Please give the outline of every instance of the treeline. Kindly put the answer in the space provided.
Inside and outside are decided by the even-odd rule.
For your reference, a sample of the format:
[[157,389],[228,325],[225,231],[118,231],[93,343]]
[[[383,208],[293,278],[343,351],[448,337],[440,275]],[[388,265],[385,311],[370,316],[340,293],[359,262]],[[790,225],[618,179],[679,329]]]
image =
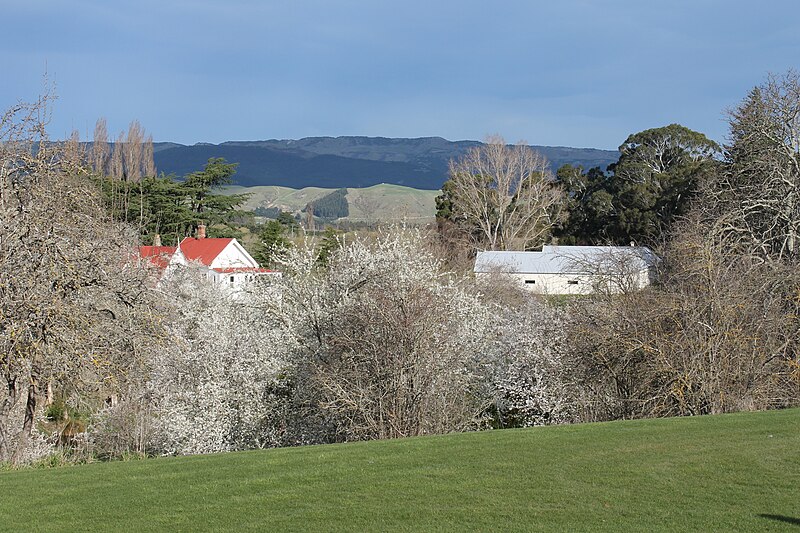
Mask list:
[[334,191],[318,199],[308,203],[305,208],[306,213],[318,218],[328,220],[334,220],[349,216],[349,204],[346,196],[348,191],[345,187]]
[[66,142],[52,144],[63,156],[63,160],[72,162],[73,173],[86,175],[97,185],[110,215],[116,220],[128,223],[137,228],[143,243],[151,243],[157,233],[165,245],[174,245],[184,237],[191,234],[198,224],[206,224],[211,237],[241,237],[239,227],[250,220],[252,214],[238,210],[248,195],[223,195],[216,192],[217,188],[231,183],[237,167],[237,163],[227,163],[223,158],[210,158],[203,169],[181,177],[170,175],[158,175],[154,164],[152,135],[147,134],[138,121],[132,121],[127,132],[121,132],[114,143],[109,143],[105,118],[97,121],[92,144],[82,144],[76,130]]
[[192,234],[193,229],[200,223],[208,225],[210,237],[240,237],[238,228],[249,215],[236,209],[246,200],[246,195],[228,195],[216,193],[215,189],[231,182],[231,177],[235,172],[236,164],[228,163],[222,158],[209,160],[202,170],[190,174],[180,179],[173,176],[144,176],[136,181],[120,181],[110,176],[96,175],[92,176],[101,191],[111,214],[115,219],[129,223],[138,228],[144,242],[150,243],[157,233],[165,245],[174,245],[184,237]]
[[657,283],[648,290],[580,299],[569,303],[572,367],[584,387],[585,405],[592,419],[701,414],[796,405],[800,392],[800,346],[798,342],[798,230],[800,226],[800,78],[793,71],[756,86],[729,115],[730,143],[722,148],[702,135],[675,124],[631,135],[620,148],[620,160],[606,171],[563,166],[554,177],[543,163],[523,147],[509,148],[500,140],[451,165],[451,177],[438,200],[440,233],[450,247],[467,256],[476,249],[533,249],[549,241],[570,244],[647,244],[661,255]]
[[507,147],[503,138],[490,138],[485,146],[474,148],[464,157],[452,163],[450,177],[437,200],[437,217],[440,227],[461,236],[461,245],[475,249],[534,250],[550,240],[569,245],[630,244],[661,245],[673,221],[685,214],[701,183],[720,168],[722,148],[702,134],[675,124],[630,135],[620,147],[620,159],[605,170],[564,165],[553,175],[546,160],[527,146]]

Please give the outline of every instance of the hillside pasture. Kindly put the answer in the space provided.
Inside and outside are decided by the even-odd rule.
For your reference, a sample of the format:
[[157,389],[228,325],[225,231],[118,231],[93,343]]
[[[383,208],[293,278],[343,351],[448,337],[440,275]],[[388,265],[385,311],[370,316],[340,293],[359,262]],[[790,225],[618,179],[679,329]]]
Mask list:
[[[351,215],[341,220],[372,223],[381,222],[399,222],[404,221],[414,224],[432,222],[436,216],[435,197],[441,193],[437,190],[425,190],[390,184],[381,184],[363,188],[348,188],[347,199]],[[308,203],[321,198],[336,190],[316,187],[298,189],[276,186],[256,186],[252,187],[230,186],[223,189],[224,194],[249,194],[250,196],[241,208],[245,210],[254,210],[259,207],[270,208],[278,208],[291,213],[302,212]]]

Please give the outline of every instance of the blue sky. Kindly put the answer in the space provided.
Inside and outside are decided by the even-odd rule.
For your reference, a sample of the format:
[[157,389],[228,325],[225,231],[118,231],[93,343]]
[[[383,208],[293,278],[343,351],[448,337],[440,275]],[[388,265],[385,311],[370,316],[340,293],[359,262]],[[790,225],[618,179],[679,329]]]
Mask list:
[[50,129],[53,138],[62,138],[74,128],[90,138],[96,118],[105,116],[113,135],[137,118],[156,140],[192,143],[331,135],[406,137],[441,136],[452,140],[481,139],[491,132],[533,144],[615,149],[630,133],[677,122],[723,142],[726,133],[725,112],[770,73],[800,67],[800,3],[795,0],[546,1],[422,1],[342,0],[336,1],[174,0],[123,2],[103,0],[0,0],[4,22],[0,39],[0,108],[37,96],[45,68],[59,95]]

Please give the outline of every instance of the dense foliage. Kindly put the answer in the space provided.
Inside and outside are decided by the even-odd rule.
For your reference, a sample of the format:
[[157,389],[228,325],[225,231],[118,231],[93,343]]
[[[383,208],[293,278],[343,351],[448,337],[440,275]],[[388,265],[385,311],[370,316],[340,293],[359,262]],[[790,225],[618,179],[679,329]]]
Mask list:
[[612,244],[625,245],[631,242],[654,245],[661,241],[675,219],[685,214],[700,181],[715,170],[715,158],[720,152],[719,146],[702,134],[676,124],[647,130],[629,136],[619,149],[621,154],[618,162],[608,167],[608,174],[595,167],[585,172],[581,167],[563,166],[556,176],[569,197],[568,217],[557,233],[565,244]]
[[[323,219],[332,220],[349,216],[349,206],[347,198],[347,188],[342,188],[334,191],[310,203],[311,208],[310,212],[316,217]],[[306,205],[306,211],[309,212],[309,207]]]
[[[443,272],[439,260],[425,248],[420,234],[394,229],[374,242],[358,240],[332,250],[325,265],[319,264],[319,249],[312,245],[288,249],[280,261],[284,278],[252,287],[247,294],[232,295],[213,287],[196,286],[196,280],[176,279],[168,286],[180,303],[181,345],[155,359],[150,380],[144,386],[156,401],[150,449],[162,453],[196,453],[281,445],[396,437],[494,427],[524,426],[569,421],[574,410],[561,363],[563,349],[560,314],[533,302],[514,312],[481,298],[470,281]],[[539,321],[543,326],[531,329],[528,321]],[[213,328],[206,326],[213,316]]]
[[[116,395],[130,381],[140,382],[142,365],[160,347],[163,334],[161,297],[149,289],[148,273],[132,261],[137,239],[130,227],[109,220],[101,198],[84,173],[77,144],[64,146],[48,142],[41,117],[47,115],[47,95],[37,102],[15,106],[0,116],[0,379],[3,385],[0,397],[0,461],[21,461],[34,457],[45,443],[38,428],[44,404],[53,404],[55,394],[79,400],[82,407],[96,410],[105,398]],[[56,443],[65,426],[53,426]],[[64,415],[52,416],[59,423]]]
[[144,242],[150,242],[158,233],[165,245],[174,245],[201,223],[208,225],[208,237],[239,237],[237,225],[245,215],[236,209],[246,200],[246,195],[227,195],[214,192],[217,188],[230,183],[237,164],[227,162],[221,158],[211,158],[202,170],[191,173],[181,179],[171,176],[146,176],[136,181],[120,180],[110,176],[97,176],[96,180],[103,193],[110,211],[116,219],[138,226]]

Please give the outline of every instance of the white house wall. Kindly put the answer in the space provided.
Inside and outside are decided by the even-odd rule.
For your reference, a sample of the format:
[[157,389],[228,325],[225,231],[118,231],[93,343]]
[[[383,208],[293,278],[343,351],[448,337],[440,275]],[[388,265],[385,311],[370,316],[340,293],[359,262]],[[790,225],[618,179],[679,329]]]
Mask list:
[[[587,274],[537,273],[478,273],[476,277],[497,276],[502,276],[510,280],[519,287],[534,293],[548,295],[585,295],[595,293],[599,287],[610,282],[605,277]],[[649,274],[648,270],[642,270],[631,282],[632,288],[641,289],[649,285]],[[620,288],[612,284],[610,288],[611,292],[620,292]]]
[[168,270],[176,266],[188,266],[188,261],[185,256],[180,249],[180,247],[177,247],[175,252],[171,256],[168,266]]
[[253,282],[257,277],[264,276],[282,277],[280,272],[245,272],[225,273],[209,270],[207,274],[207,278],[215,283],[219,283],[226,287],[233,289],[240,289]]
[[210,268],[257,268],[258,264],[244,249],[236,240],[232,240],[212,262]]

